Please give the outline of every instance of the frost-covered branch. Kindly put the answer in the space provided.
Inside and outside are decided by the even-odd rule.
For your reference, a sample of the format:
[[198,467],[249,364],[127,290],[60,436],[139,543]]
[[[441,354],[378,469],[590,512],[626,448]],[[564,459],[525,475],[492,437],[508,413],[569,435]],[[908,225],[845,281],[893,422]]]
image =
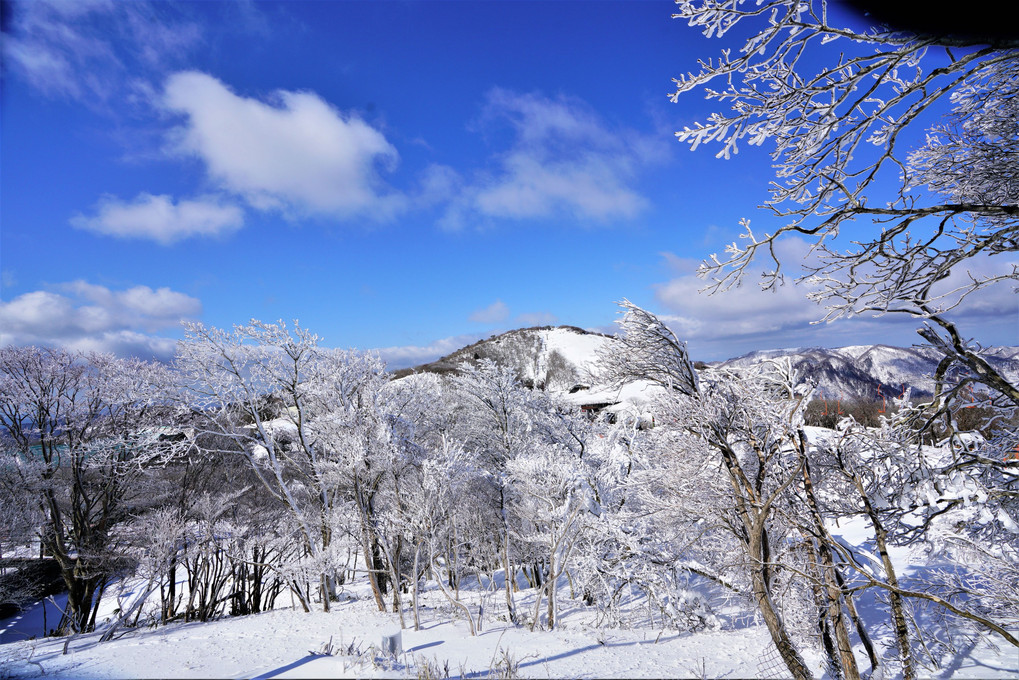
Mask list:
[[[740,50],[723,50],[720,59],[701,61],[698,70],[677,78],[672,101],[696,90],[729,108],[675,134],[692,148],[708,142],[721,145],[719,156],[729,158],[741,144],[771,144],[776,177],[765,205],[781,225],[771,233],[755,233],[744,219],[741,239],[700,265],[699,275],[710,280],[706,290],[722,291],[740,283],[753,261],[765,260],[760,286],[769,289],[784,282],[775,242],[787,236],[806,236],[811,244],[803,278],[816,286],[811,297],[828,308],[824,321],[862,314],[902,313],[932,321],[950,335],[957,333],[949,313],[964,311],[974,295],[993,287],[1014,287],[1019,280],[1019,140],[1019,40],[998,39],[989,45],[953,35],[915,35],[878,26],[867,30],[851,29],[827,0],[761,0],[679,0],[675,16],[709,36],[720,36],[738,25],[753,28]],[[1012,395],[1002,377],[953,344],[950,354],[993,390]],[[850,227],[863,234],[846,246],[842,238]]]

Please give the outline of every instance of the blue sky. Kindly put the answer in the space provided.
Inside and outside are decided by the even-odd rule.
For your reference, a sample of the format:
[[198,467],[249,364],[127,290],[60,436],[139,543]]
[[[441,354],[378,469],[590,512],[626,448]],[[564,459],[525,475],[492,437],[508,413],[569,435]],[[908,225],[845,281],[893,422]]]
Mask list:
[[[748,286],[721,297],[699,296],[695,264],[736,238],[742,216],[766,231],[770,217],[759,209],[773,175],[766,149],[746,148],[726,162],[705,147],[693,153],[673,139],[673,132],[706,116],[717,107],[695,95],[671,104],[672,80],[727,45],[671,19],[672,2],[133,2],[107,1],[60,3],[35,1],[4,6],[0,231],[0,343],[49,344],[165,358],[171,354],[183,317],[226,328],[253,318],[298,320],[332,346],[378,349],[394,368],[426,361],[490,334],[520,326],[562,324],[609,331],[622,297],[667,317],[698,359],[716,359],[773,347],[915,342],[914,321],[861,319],[811,327],[823,313],[793,286],[765,295]],[[988,344],[1015,344],[1015,312],[975,317],[968,330]]]

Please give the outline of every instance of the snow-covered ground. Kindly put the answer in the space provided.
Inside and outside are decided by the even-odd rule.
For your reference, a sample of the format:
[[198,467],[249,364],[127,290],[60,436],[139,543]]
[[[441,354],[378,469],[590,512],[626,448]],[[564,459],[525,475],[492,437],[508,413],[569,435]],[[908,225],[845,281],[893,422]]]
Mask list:
[[[566,597],[570,589],[563,582],[560,627],[554,631],[530,631],[527,626],[511,626],[501,613],[501,592],[460,591],[475,613],[480,602],[486,604],[480,633],[475,637],[434,586],[422,595],[421,631],[413,631],[411,611],[406,611],[408,629],[402,631],[402,653],[394,656],[382,652],[382,637],[401,630],[396,614],[379,613],[365,585],[346,589],[330,612],[305,613],[291,608],[206,623],[183,623],[127,630],[115,640],[100,644],[97,634],[65,638],[37,639],[0,645],[0,677],[109,678],[186,678],[481,677],[568,678],[783,677],[785,670],[771,646],[767,631],[740,608],[715,600],[722,628],[691,633],[659,628],[660,621],[638,595],[630,599],[621,612],[627,626],[604,626],[596,609]],[[931,677],[974,678],[1016,677],[1019,661],[1013,649],[993,648],[984,640],[944,663]],[[534,591],[526,589],[517,594],[520,610],[530,611]],[[818,655],[807,653],[807,662],[822,676]]]
[[[480,677],[503,674],[511,664],[521,677],[680,677],[700,675],[702,660],[708,675],[732,674],[738,677],[758,676],[755,651],[763,645],[762,630],[756,628],[685,636],[661,631],[609,630],[602,633],[588,625],[567,622],[563,629],[550,633],[510,627],[502,622],[488,626],[475,638],[469,636],[466,624],[437,621],[424,622],[421,631],[406,630],[402,635],[404,653],[394,658],[378,651],[382,634],[400,629],[395,617],[375,614],[370,599],[339,604],[331,613],[284,610],[202,624],[183,624],[133,633],[114,642],[99,644],[87,636],[73,641],[63,655],[63,640],[16,644],[3,652],[12,673],[20,677],[36,676],[87,678],[151,678],[256,677],[260,678],[415,677],[430,663],[439,677]],[[335,655],[323,654],[331,639]]]

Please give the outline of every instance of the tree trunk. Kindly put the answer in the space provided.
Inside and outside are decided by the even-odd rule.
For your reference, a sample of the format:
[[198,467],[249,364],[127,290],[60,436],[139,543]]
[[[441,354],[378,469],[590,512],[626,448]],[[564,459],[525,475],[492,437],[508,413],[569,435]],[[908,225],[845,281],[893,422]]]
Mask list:
[[898,584],[896,572],[887,550],[886,531],[877,510],[873,505],[861,478],[857,471],[846,466],[840,456],[839,461],[840,469],[853,483],[864,505],[864,509],[874,529],[876,546],[880,555],[888,584],[892,587],[889,591],[890,610],[899,658],[904,680],[915,680],[916,674],[914,669],[908,628],[904,613],[902,596],[897,592]]
[[383,593],[380,587],[373,553],[369,537],[369,532],[366,523],[367,521],[362,510],[361,516],[362,540],[362,550],[367,570],[368,578],[377,607],[380,612],[384,612],[386,608],[383,598]]
[[807,561],[806,570],[810,573],[809,580],[814,599],[814,603],[817,609],[817,626],[824,651],[827,658],[829,671],[836,680],[841,680],[843,676],[837,643],[835,637],[830,616],[830,602],[826,590],[822,585],[823,579],[820,566],[821,561],[817,553],[815,542],[806,531],[804,535],[804,546],[807,553]]
[[106,586],[106,581],[104,578],[98,586],[98,591],[93,598],[94,602],[91,609],[91,613],[87,627],[89,631],[94,630],[98,611]]
[[830,549],[822,543],[819,547],[822,563],[822,571],[828,598],[828,610],[827,615],[832,624],[837,644],[843,677],[847,680],[859,680],[860,677],[841,606],[841,590],[834,575],[835,570],[831,556]]
[[[371,550],[372,559],[376,576],[379,593],[383,596],[387,594],[390,587],[388,573],[388,568],[380,546],[378,537],[373,535],[372,539]],[[384,606],[382,611],[385,611]]]
[[413,584],[412,599],[414,626],[415,631],[420,631],[420,623],[418,603],[419,583],[420,578],[419,573],[420,542],[416,542],[415,547],[413,567]]
[[517,624],[517,617],[513,595],[513,589],[515,586],[515,578],[509,556],[509,537],[507,532],[504,536],[503,562],[504,564],[504,581],[506,602],[509,620],[512,624]]
[[167,602],[163,614],[163,623],[167,622],[175,615],[176,593],[176,575],[177,563],[175,555],[171,559],[168,572]]
[[771,599],[769,584],[765,581],[765,573],[760,557],[762,552],[761,543],[761,531],[751,535],[751,541],[748,547],[753,564],[751,568],[752,588],[755,600],[778,652],[795,680],[811,680],[812,675],[792,641],[781,617],[775,608]]
[[[915,680],[916,675],[913,663],[908,627],[904,612],[902,596],[895,590],[889,590],[889,603],[900,663],[902,667],[903,680]],[[853,478],[857,489],[861,496],[866,511],[874,529],[876,546],[880,555],[888,584],[894,589],[898,589],[898,584],[896,572],[887,549],[886,531],[876,510],[871,503],[858,475],[853,472]]]
[[838,661],[841,667],[842,676],[848,680],[859,680],[859,673],[842,610],[842,591],[839,585],[831,549],[828,541],[832,540],[826,529],[814,491],[809,462],[806,456],[807,448],[805,433],[799,432],[799,449],[802,460],[802,469],[804,489],[810,511],[814,524],[814,530],[818,538],[817,553],[820,559],[820,569],[827,598],[827,618],[832,628],[838,651]]
[[328,580],[328,576],[324,573],[320,575],[320,588],[323,610],[325,612],[330,612],[330,596]]
[[[871,665],[871,675],[873,676],[881,664],[873,643],[862,620],[859,616],[852,598],[851,594],[846,593],[844,597],[848,613],[867,652]],[[836,570],[835,574],[841,589],[845,592],[845,584],[841,573]]]
[[811,674],[804,661],[792,641],[785,625],[771,598],[771,580],[770,551],[765,523],[773,501],[790,485],[798,474],[794,473],[784,480],[766,501],[761,498],[754,485],[743,471],[736,452],[729,446],[723,432],[711,443],[720,452],[734,492],[735,509],[745,532],[740,538],[744,545],[749,562],[753,596],[778,652],[795,680],[810,680]]
[[556,619],[556,579],[553,571],[547,580],[547,624],[549,630],[554,630]]
[[453,597],[442,583],[442,579],[437,577],[436,582],[440,590],[450,603],[464,614],[468,622],[471,637],[476,636],[477,632],[473,617],[470,612],[469,608],[457,599]]

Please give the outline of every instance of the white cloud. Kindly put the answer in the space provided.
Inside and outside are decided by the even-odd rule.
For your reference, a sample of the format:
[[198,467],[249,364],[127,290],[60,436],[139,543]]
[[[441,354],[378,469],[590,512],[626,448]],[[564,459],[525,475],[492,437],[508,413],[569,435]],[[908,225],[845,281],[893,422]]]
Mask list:
[[553,314],[549,312],[537,312],[535,313],[525,313],[521,314],[516,317],[516,323],[523,326],[544,326],[557,324],[558,318]]
[[30,344],[112,352],[119,355],[133,355],[166,359],[172,356],[175,340],[152,334],[159,331],[177,327],[182,319],[201,315],[202,305],[198,299],[165,287],[154,289],[147,286],[137,286],[120,291],[79,280],[56,287],[51,291],[33,291],[19,296],[8,302],[0,302],[0,345],[26,345]]
[[613,218],[633,218],[645,207],[646,201],[633,190],[626,186],[617,175],[619,170],[611,161],[594,154],[565,161],[558,161],[544,158],[530,150],[517,150],[506,155],[502,162],[504,173],[493,181],[479,188],[474,198],[476,207],[483,215],[519,219],[549,216],[560,210],[572,213],[576,218],[603,221]]
[[483,338],[485,334],[466,334],[443,338],[425,346],[396,346],[383,348],[375,350],[387,364],[388,368],[393,369],[403,368],[430,362],[471,344]]
[[64,290],[105,309],[121,309],[138,319],[145,318],[157,328],[177,324],[181,318],[194,316],[200,314],[202,309],[200,301],[188,295],[163,287],[154,290],[147,286],[135,286],[123,291],[114,291],[102,286],[79,280],[61,286]]
[[64,94],[78,97],[81,93],[81,86],[73,76],[72,66],[63,55],[35,42],[12,37],[5,37],[4,56],[7,62],[12,64],[31,82],[39,89],[49,94]]
[[550,99],[533,94],[519,94],[496,88],[489,93],[481,123],[484,129],[508,123],[514,134],[512,146],[497,157],[496,168],[493,172],[476,176],[452,203],[442,221],[444,226],[459,227],[478,217],[522,219],[563,215],[579,220],[599,222],[634,218],[648,206],[648,201],[634,187],[638,172],[645,166],[656,161],[661,153],[649,139],[628,131],[610,130],[583,102],[566,98]]
[[957,308],[949,313],[955,318],[964,319],[991,318],[1005,316],[1014,318],[1019,310],[1019,297],[1016,290],[1019,285],[1019,260],[1007,259],[1008,255],[975,257],[965,262],[965,266],[956,266],[947,277],[932,287],[932,295],[945,296],[940,302],[947,307],[958,303],[960,291],[967,290],[974,280],[988,281],[999,279],[981,290],[967,296]]
[[711,295],[699,292],[706,283],[691,274],[671,280],[657,289],[656,296],[661,303],[674,312],[669,318],[670,325],[679,337],[687,339],[714,339],[738,336],[761,335],[806,325],[824,315],[823,309],[805,298],[806,290],[801,286],[788,284],[771,291],[761,291],[753,281],[737,288]]
[[244,219],[243,211],[238,207],[215,197],[203,197],[192,200],[180,200],[176,204],[170,196],[141,193],[130,203],[111,196],[103,197],[96,207],[96,214],[90,218],[79,214],[70,220],[75,227],[115,237],[150,239],[165,245],[194,236],[215,236],[233,232],[242,226]]
[[378,174],[378,166],[394,166],[399,154],[382,133],[354,115],[344,115],[312,92],[276,91],[269,102],[237,95],[216,78],[197,71],[177,72],[167,80],[161,104],[170,111],[184,115],[185,123],[174,132],[172,146],[176,152],[196,156],[204,162],[211,177],[225,189],[238,193],[256,208],[341,217],[364,216],[379,220],[389,219],[405,208],[406,200],[402,195],[386,189]]
[[5,336],[12,334],[36,337],[47,335],[62,336],[69,325],[74,325],[71,319],[74,310],[71,302],[67,297],[44,291],[34,291],[22,295],[9,302],[0,303],[0,316]]
[[169,360],[175,355],[177,341],[171,338],[156,336],[127,330],[107,331],[95,336],[83,336],[69,340],[64,345],[67,349],[86,352],[106,352],[122,357],[135,357],[165,361]]
[[463,180],[459,173],[451,167],[437,164],[433,164],[426,167],[418,179],[418,185],[413,195],[413,203],[417,206],[428,207],[447,202],[453,199],[461,189]]
[[[761,268],[749,270],[742,286],[710,295],[698,292],[708,283],[694,275],[693,261],[663,252],[667,264],[679,275],[656,288],[656,299],[670,312],[660,316],[680,338],[689,341],[692,353],[706,359],[726,358],[754,350],[780,347],[837,346],[878,343],[909,345],[920,341],[915,332],[924,322],[920,319],[902,314],[875,315],[869,312],[823,324],[815,323],[825,316],[825,307],[806,298],[814,288],[807,284],[792,284],[799,272],[792,266],[810,257],[808,244],[801,239],[788,238],[776,244],[776,253],[785,266],[787,284],[772,291],[762,291],[758,284]],[[968,297],[962,306],[948,314],[964,332],[982,331],[985,335],[976,339],[986,344],[1014,344],[1014,331],[1019,305],[1012,281],[1004,281]],[[985,258],[969,261],[969,275],[962,268],[937,285],[945,293],[967,282],[970,274],[977,277],[1008,275],[1016,264],[1005,260]]]
[[202,29],[169,3],[154,3],[137,0],[130,2],[117,2],[113,0],[32,0],[3,6],[10,13],[10,29],[3,34],[3,59],[18,76],[48,96],[70,97],[92,106],[100,105],[130,86],[131,79],[162,69],[187,55],[202,40]]
[[[787,276],[787,284],[768,291],[762,290],[758,284],[761,269],[748,270],[741,286],[711,295],[699,292],[709,283],[697,277],[695,264],[692,260],[678,257],[671,253],[662,253],[669,267],[681,275],[657,287],[656,298],[673,313],[669,318],[669,324],[680,338],[692,340],[728,338],[772,334],[794,328],[803,328],[824,315],[823,307],[807,299],[806,295],[812,289],[805,285],[791,283],[794,276]],[[782,262],[800,262],[808,256],[809,245],[801,239],[788,238],[776,243],[776,253]]]
[[909,345],[917,341],[915,333],[916,323],[897,316],[878,320],[867,317],[840,320],[827,324],[815,324],[825,313],[823,307],[806,298],[807,287],[788,282],[773,291],[762,291],[752,275],[741,287],[711,295],[699,292],[706,283],[692,274],[684,274],[661,285],[656,290],[656,299],[667,311],[659,316],[676,334],[678,338],[688,343],[692,357],[702,360],[721,360],[764,349],[824,346],[828,347],[879,343]]
[[202,36],[202,29],[197,23],[182,21],[168,21],[164,2],[153,3],[133,2],[131,10],[124,14],[126,33],[130,33],[134,38],[134,47],[139,57],[153,67],[165,67],[168,61],[173,61],[173,56],[184,54],[200,43]]
[[470,321],[478,323],[490,324],[505,321],[509,316],[509,308],[500,300],[496,300],[494,303],[484,308],[476,310],[468,317]]

